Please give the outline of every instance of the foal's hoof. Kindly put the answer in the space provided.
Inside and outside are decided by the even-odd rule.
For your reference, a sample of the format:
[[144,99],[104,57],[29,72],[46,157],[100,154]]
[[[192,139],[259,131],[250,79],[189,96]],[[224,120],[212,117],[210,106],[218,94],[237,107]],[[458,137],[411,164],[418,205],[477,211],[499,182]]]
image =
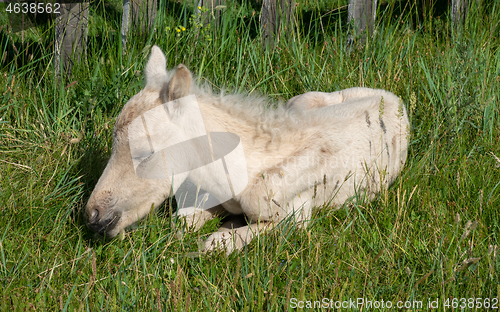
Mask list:
[[242,238],[239,234],[226,231],[221,232],[216,232],[209,236],[205,242],[203,252],[209,253],[214,251],[221,250],[225,251],[227,255],[231,254],[233,251],[240,250],[247,244]]
[[194,231],[197,231],[210,219],[214,217],[208,213],[208,212],[198,208],[191,207],[187,208],[184,208],[177,211],[175,215],[180,219],[187,229]]

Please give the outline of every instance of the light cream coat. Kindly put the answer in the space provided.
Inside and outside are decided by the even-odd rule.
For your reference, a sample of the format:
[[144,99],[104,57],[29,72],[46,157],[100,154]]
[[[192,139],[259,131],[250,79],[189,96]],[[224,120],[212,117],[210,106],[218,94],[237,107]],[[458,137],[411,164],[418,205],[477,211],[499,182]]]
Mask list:
[[[131,157],[128,128],[132,121],[153,108],[189,95],[195,94],[207,132],[229,132],[239,135],[244,151],[248,181],[246,188],[232,199],[206,211],[195,208],[181,209],[180,214],[192,228],[198,229],[207,221],[223,210],[233,214],[245,214],[251,223],[235,229],[224,226],[205,240],[205,251],[223,247],[229,252],[241,248],[263,229],[269,229],[285,218],[291,217],[301,224],[310,220],[312,208],[325,206],[335,209],[357,194],[369,198],[392,183],[401,171],[407,156],[408,119],[404,105],[398,97],[388,91],[363,88],[353,88],[331,93],[311,92],[291,98],[286,104],[270,110],[268,99],[240,94],[215,95],[209,90],[194,83],[190,72],[183,64],[167,73],[165,56],[159,48],[154,46],[145,70],[146,86],[125,105],[116,122],[112,155],[87,204],[86,211],[89,228],[112,238],[125,228],[144,217],[171,195],[182,181],[158,180],[141,178],[136,175]],[[192,125],[185,123],[183,107],[173,105],[166,122],[172,131],[164,140],[182,141]],[[218,194],[217,185],[210,185],[211,173],[198,170],[197,179],[204,179],[207,193]],[[187,172],[185,178],[191,178]]]

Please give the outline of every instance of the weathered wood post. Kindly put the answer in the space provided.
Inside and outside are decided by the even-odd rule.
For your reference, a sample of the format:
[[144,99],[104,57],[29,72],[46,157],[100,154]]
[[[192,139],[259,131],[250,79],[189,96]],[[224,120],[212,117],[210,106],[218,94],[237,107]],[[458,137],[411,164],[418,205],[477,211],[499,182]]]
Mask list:
[[126,50],[126,46],[128,37],[130,20],[130,0],[123,0],[123,6],[122,19],[121,32],[122,50]]
[[362,45],[366,41],[366,37],[373,34],[374,27],[376,15],[377,4],[377,0],[349,0],[348,11],[348,18],[349,32],[347,42],[348,47],[352,46],[352,45],[357,38],[359,38]]
[[62,73],[64,73],[68,79],[71,76],[73,65],[81,59],[84,55],[87,38],[88,14],[89,2],[83,3],[61,3],[60,10],[60,14],[57,15],[55,28],[56,36],[54,49],[55,53],[54,60],[54,64],[56,72],[56,76],[60,78]]
[[281,31],[288,35],[293,34],[295,0],[264,0],[263,3],[260,18],[260,22],[262,37],[262,43],[264,47],[269,47],[273,48],[279,42]]
[[[122,30],[121,28],[122,42],[122,49],[125,51],[129,33],[131,31],[134,37],[145,41],[150,31],[152,31],[154,26],[157,13],[157,7],[158,5],[157,0],[124,0],[123,3]],[[129,27],[131,23],[133,27]]]
[[458,26],[462,24],[464,22],[468,7],[468,0],[452,0],[451,14],[452,18],[452,23],[455,30],[456,30]]
[[[452,0],[451,14],[452,18],[452,22],[454,30],[456,30],[460,27],[464,25],[467,15],[471,6],[473,2],[473,0]],[[479,6],[480,4],[480,0],[476,0],[476,5]]]
[[[74,63],[79,62],[84,54],[87,40],[89,3],[86,2],[82,3],[61,3],[60,11],[61,13],[57,15],[55,27],[56,37],[54,48],[55,54],[54,63],[56,74],[59,78],[63,72],[69,78],[71,75]],[[122,36],[122,48],[125,49],[130,28],[130,21],[132,21],[132,30],[134,37],[143,39],[145,40],[154,26],[157,10],[157,0],[123,0],[123,14],[121,34]]]
[[225,4],[225,0],[198,0],[198,7],[206,8],[206,12],[202,13],[197,7],[197,13],[200,17],[203,25],[211,24],[211,26],[218,27],[220,24],[222,8]]

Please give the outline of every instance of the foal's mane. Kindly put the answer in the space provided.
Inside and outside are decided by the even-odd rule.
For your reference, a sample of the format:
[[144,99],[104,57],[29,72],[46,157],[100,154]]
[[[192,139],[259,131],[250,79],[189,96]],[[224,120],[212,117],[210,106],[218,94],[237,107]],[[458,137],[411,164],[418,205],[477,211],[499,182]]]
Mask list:
[[311,122],[311,114],[305,114],[300,110],[287,110],[282,101],[274,101],[267,97],[255,94],[235,93],[228,93],[227,95],[223,89],[219,94],[214,94],[212,89],[207,85],[201,85],[194,84],[191,88],[191,92],[201,99],[219,109],[236,118],[254,126],[260,132],[268,133],[274,136],[283,130],[292,129],[296,129],[299,125],[303,127],[306,124]]

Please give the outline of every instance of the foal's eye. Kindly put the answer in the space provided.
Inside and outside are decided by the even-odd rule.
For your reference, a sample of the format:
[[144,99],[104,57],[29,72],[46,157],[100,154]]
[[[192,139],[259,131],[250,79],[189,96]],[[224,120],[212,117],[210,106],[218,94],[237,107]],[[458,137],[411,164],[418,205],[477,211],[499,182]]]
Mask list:
[[149,162],[152,158],[152,157],[154,154],[154,153],[148,156],[143,160],[142,159],[141,163],[145,163]]

